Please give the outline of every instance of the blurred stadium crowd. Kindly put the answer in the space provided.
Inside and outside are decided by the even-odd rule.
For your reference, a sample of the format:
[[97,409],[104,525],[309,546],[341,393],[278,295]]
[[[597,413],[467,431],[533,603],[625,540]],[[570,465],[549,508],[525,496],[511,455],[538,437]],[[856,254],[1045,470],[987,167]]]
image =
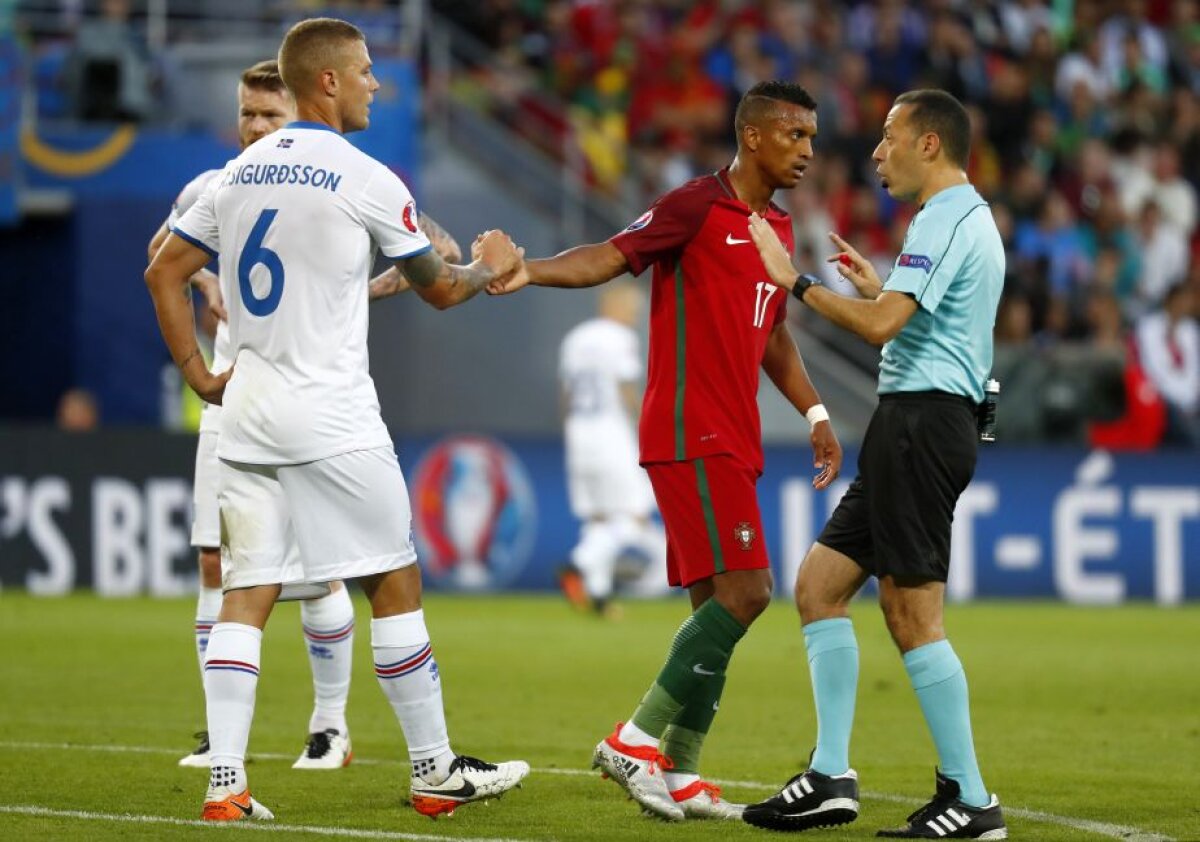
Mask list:
[[[837,286],[840,278],[825,264],[828,231],[837,230],[886,271],[900,248],[910,213],[879,190],[870,157],[893,96],[913,87],[944,87],[968,104],[974,129],[970,178],[991,203],[1009,250],[1009,275],[997,325],[997,370],[1013,403],[1037,404],[1038,412],[1008,419],[1015,438],[1055,438],[1055,403],[1089,405],[1087,438],[1092,444],[1134,449],[1200,443],[1200,244],[1196,190],[1200,189],[1200,2],[1196,0],[870,0],[859,2],[772,0],[432,0],[430,10],[485,46],[486,59],[458,72],[451,85],[543,149],[560,156],[570,140],[581,153],[593,189],[640,204],[695,175],[724,165],[733,153],[732,110],[743,91],[764,78],[791,78],[807,87],[820,104],[818,158],[802,186],[778,197],[795,216],[799,264]],[[148,47],[142,5],[126,0],[101,0],[94,15],[86,0],[62,0],[30,30],[38,47],[39,113],[88,119],[162,119],[174,85],[169,66]],[[365,29],[373,50],[386,51],[397,39],[397,4],[377,0],[325,3],[211,0],[192,29],[174,1],[171,39],[200,38],[228,6],[227,25],[277,32],[297,17],[327,13],[349,19]]]
[[1124,360],[1125,400],[1089,432],[1093,443],[1130,447],[1196,442],[1200,391],[1198,190],[1200,181],[1200,4],[1191,0],[1006,0],[951,0],[847,2],[628,0],[585,2],[566,0],[447,1],[436,5],[495,51],[498,60],[473,80],[491,94],[490,105],[516,125],[546,125],[543,93],[549,92],[568,104],[558,129],[576,133],[597,187],[612,190],[630,176],[651,196],[730,160],[732,111],[741,94],[760,79],[785,78],[801,82],[820,102],[818,156],[808,182],[780,198],[796,216],[799,262],[837,284],[837,274],[824,267],[828,230],[837,230],[886,269],[900,249],[909,213],[879,190],[869,158],[894,95],[915,87],[942,87],[968,103],[974,128],[970,178],[991,202],[1009,250],[1009,274],[996,337],[1005,346],[1034,349],[1074,340],[1095,350],[1079,361]]

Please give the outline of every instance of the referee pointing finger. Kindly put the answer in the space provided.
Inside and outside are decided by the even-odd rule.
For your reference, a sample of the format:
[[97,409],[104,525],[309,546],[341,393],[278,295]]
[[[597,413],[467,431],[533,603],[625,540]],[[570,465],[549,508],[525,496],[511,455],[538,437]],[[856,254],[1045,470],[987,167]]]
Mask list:
[[776,235],[763,220],[751,218],[750,232],[772,280],[826,319],[883,348],[878,388],[880,400],[862,443],[857,476],[799,569],[795,592],[809,659],[818,724],[817,744],[808,768],[769,800],[748,807],[743,817],[752,824],[786,831],[845,823],[858,816],[857,776],[848,763],[858,672],[858,648],[849,616],[849,601],[871,575],[878,577],[881,605],[937,749],[936,796],[903,826],[878,835],[901,838],[1007,838],[999,802],[984,786],[974,751],[965,674],[942,626],[954,507],[974,473],[977,443],[976,412],[992,362],[992,330],[1005,272],[1004,249],[989,207],[968,180],[969,124],[965,109],[954,97],[940,90],[918,90],[899,95],[889,113],[873,156],[882,185],[894,199],[919,204],[892,269],[884,282],[850,244],[833,234],[838,272],[853,283],[863,298],[846,298],[821,287],[815,277],[797,274]]

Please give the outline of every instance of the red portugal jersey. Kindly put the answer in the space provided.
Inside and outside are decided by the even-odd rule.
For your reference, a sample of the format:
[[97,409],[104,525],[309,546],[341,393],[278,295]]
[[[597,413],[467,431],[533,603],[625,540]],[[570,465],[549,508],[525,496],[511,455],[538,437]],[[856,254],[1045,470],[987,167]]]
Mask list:
[[[761,473],[763,466],[760,419],[757,403],[759,372],[769,334],[786,316],[787,292],[771,283],[748,229],[750,208],[736,197],[726,170],[694,179],[660,198],[649,211],[610,240],[625,256],[634,276],[653,264],[648,380],[640,424],[642,464],[693,459],[714,454],[733,454]],[[790,217],[772,203],[765,216],[790,252],[794,249]]]

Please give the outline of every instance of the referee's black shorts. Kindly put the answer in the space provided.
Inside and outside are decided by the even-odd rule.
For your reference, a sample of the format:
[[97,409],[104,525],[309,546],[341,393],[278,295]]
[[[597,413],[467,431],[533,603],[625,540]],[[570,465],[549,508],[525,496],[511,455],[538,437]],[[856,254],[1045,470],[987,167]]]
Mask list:
[[942,392],[907,392],[882,395],[865,434],[858,461],[858,473],[819,537],[818,542],[846,555],[872,575],[945,582],[948,575],[952,518],[957,500],[972,478],[977,458],[977,436],[975,403],[965,397]]

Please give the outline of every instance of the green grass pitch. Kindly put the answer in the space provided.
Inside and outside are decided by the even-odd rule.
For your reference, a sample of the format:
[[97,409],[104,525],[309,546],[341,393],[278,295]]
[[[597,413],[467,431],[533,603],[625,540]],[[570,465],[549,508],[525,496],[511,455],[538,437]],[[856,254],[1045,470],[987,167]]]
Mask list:
[[[428,597],[426,613],[442,675],[453,746],[488,759],[526,758],[535,768],[523,788],[492,804],[464,806],[453,818],[429,821],[402,804],[408,779],[402,736],[370,670],[368,607],[358,594],[357,657],[348,714],[357,759],[341,772],[300,772],[289,768],[302,746],[312,697],[296,605],[279,606],[266,633],[249,772],[253,793],[276,812],[281,831],[251,834],[256,838],[318,839],[321,829],[353,829],[357,838],[553,840],[633,839],[692,840],[772,837],[741,823],[669,825],[643,818],[614,784],[586,771],[593,745],[630,712],[659,667],[671,635],[686,611],[683,601],[629,603],[619,623],[575,615],[552,597]],[[1040,603],[983,603],[948,608],[946,625],[970,680],[977,745],[986,782],[1007,809],[1011,837],[1019,840],[1200,839],[1200,610],[1137,606],[1107,609]],[[174,765],[203,723],[202,698],[191,640],[191,600],[36,599],[8,591],[0,596],[0,816],[3,839],[201,839],[223,831],[185,823],[198,817],[206,775]],[[723,780],[732,800],[758,800],[803,767],[816,731],[799,623],[790,604],[777,601],[746,637],[734,657],[722,709],[704,753],[705,775]],[[852,756],[863,790],[861,817],[840,831],[809,831],[803,839],[869,839],[879,827],[894,826],[932,792],[935,758],[913,694],[875,606],[864,600],[854,611],[861,652],[861,679]]]

